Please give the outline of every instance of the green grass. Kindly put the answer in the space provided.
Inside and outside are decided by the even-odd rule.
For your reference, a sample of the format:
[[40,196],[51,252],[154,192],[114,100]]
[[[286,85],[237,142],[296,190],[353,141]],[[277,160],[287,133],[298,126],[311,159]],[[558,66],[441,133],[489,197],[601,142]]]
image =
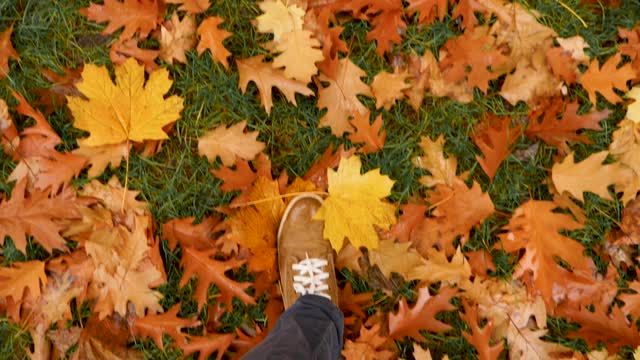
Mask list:
[[[352,146],[348,140],[332,136],[328,128],[317,128],[324,111],[317,108],[315,98],[297,96],[298,106],[293,106],[276,91],[270,116],[261,106],[253,83],[243,95],[238,87],[238,77],[233,59],[269,53],[259,46],[269,38],[255,31],[250,21],[261,13],[253,0],[216,0],[205,14],[197,17],[216,15],[225,19],[224,28],[234,34],[224,44],[234,54],[229,71],[214,62],[208,53],[198,56],[195,50],[188,52],[188,64],[166,65],[175,81],[170,93],[184,97],[185,107],[174,131],[159,153],[149,158],[132,155],[128,187],[141,192],[141,199],[148,203],[158,225],[174,218],[193,216],[200,219],[213,213],[216,207],[228,203],[234,195],[220,191],[221,182],[210,173],[211,165],[197,154],[197,137],[215,126],[247,120],[249,129],[261,132],[258,139],[267,143],[266,152],[271,158],[275,175],[285,172],[292,177],[303,175],[330,144]],[[411,158],[419,154],[419,137],[445,135],[447,155],[458,158],[460,172],[469,171],[470,177],[489,193],[498,212],[472,232],[467,249],[490,249],[497,240],[497,232],[508,220],[507,215],[528,199],[550,199],[545,180],[553,163],[554,148],[541,144],[533,157],[523,160],[510,155],[491,183],[474,158],[480,153],[470,138],[475,124],[488,112],[520,118],[529,111],[524,105],[510,106],[497,95],[476,93],[473,102],[464,105],[450,99],[427,96],[417,113],[404,100],[389,110],[373,111],[383,115],[388,138],[383,151],[363,157],[365,169],[379,168],[396,181],[391,200],[404,203],[412,194],[425,192],[417,180],[424,172],[413,167]],[[8,89],[15,89],[31,101],[36,100],[33,90],[49,85],[39,71],[44,68],[59,69],[90,63],[110,66],[109,47],[118,35],[100,35],[104,26],[87,21],[77,10],[88,5],[88,0],[5,0],[0,3],[0,31],[14,25],[13,43],[21,58],[20,62],[12,61],[9,78],[0,81],[0,97],[15,105]],[[617,27],[632,27],[640,18],[640,2],[628,0],[618,9],[587,8],[577,0],[563,1],[588,24],[586,28],[556,0],[529,0],[521,3],[542,13],[541,21],[566,37],[580,34],[590,45],[588,52],[602,60],[615,52]],[[589,219],[585,228],[570,233],[585,246],[603,271],[605,266],[595,251],[607,233],[621,217],[621,203],[588,196],[583,206]],[[447,40],[460,34],[456,21],[447,17],[425,28],[410,20],[403,43],[395,49],[400,53],[437,51]],[[350,59],[367,72],[367,83],[381,70],[391,70],[389,58],[376,55],[375,45],[364,40],[369,24],[361,21],[346,22],[343,37],[351,47]],[[180,289],[180,249],[172,252],[162,247],[169,281],[159,289],[166,295],[162,303],[165,308],[182,302],[181,315],[207,317],[204,312],[199,313],[192,298],[193,282]],[[427,334],[425,343],[436,357],[447,353],[451,359],[470,358],[475,351],[460,334],[466,325],[454,311],[442,316],[455,328],[444,334]],[[0,318],[0,359],[21,358],[30,341],[27,334],[4,318]],[[572,145],[579,159],[607,147],[616,124],[624,115],[622,108],[609,106],[615,113],[602,123],[603,131],[588,131],[592,143]],[[255,307],[234,303],[233,311],[223,317],[221,331],[230,332],[242,323],[264,322],[265,299],[261,299]],[[82,133],[72,127],[68,111],[62,106],[47,118],[63,140],[60,150],[72,150]],[[169,345],[162,351],[152,342],[137,339],[133,345],[151,359],[177,359],[181,354]],[[570,325],[560,319],[549,320],[550,338],[582,350],[584,343],[562,339]],[[497,277],[510,276],[514,263],[513,258],[494,250]],[[26,258],[8,241],[2,249],[5,265]],[[372,290],[371,284],[354,274],[342,273],[341,280],[352,282],[357,291]],[[0,179],[5,180],[16,165],[7,156],[0,156]],[[586,92],[575,86],[570,88],[570,97],[585,105],[588,101]],[[48,257],[39,246],[29,245],[26,259],[40,259]],[[414,283],[400,285],[394,296],[414,297]],[[106,172],[98,178],[104,182],[114,175],[123,181],[126,170],[122,167]],[[529,149],[535,143],[522,136],[515,145],[517,150]],[[398,341],[397,346],[402,356],[410,356],[412,344]],[[9,194],[13,185],[0,180],[0,193]],[[28,120],[13,113],[21,129],[30,125]],[[395,303],[389,299],[378,302],[388,309]],[[89,180],[83,175],[75,184],[80,186]],[[374,100],[361,98],[373,110]],[[240,270],[235,276],[246,279],[247,274]],[[87,315],[75,312],[76,321]]]

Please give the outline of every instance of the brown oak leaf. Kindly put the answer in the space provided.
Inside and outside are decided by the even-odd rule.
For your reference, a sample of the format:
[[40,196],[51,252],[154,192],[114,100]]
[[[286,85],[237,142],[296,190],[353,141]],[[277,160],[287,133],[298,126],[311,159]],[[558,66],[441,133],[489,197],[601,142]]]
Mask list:
[[161,314],[149,315],[135,319],[132,330],[133,335],[144,338],[149,337],[153,340],[160,349],[164,349],[162,338],[164,333],[174,338],[178,344],[185,343],[185,334],[181,332],[182,328],[193,327],[199,326],[201,322],[195,316],[191,318],[181,318],[177,316],[180,309],[180,304],[176,304],[166,312]]
[[[393,44],[400,44],[402,40],[400,34],[406,30],[407,26],[402,17],[403,16],[402,1],[398,0],[385,0],[384,3],[391,4],[391,9],[382,11],[381,13],[370,20],[373,29],[367,33],[366,40],[369,41],[377,41],[376,51],[380,57],[385,55],[383,54],[392,49]],[[380,4],[384,2],[376,2]]]
[[90,20],[100,23],[109,22],[108,26],[103,30],[103,34],[110,34],[122,27],[125,27],[119,38],[121,41],[132,38],[137,32],[141,38],[146,38],[150,32],[156,28],[160,21],[160,7],[157,0],[125,0],[121,2],[117,0],[106,0],[102,6],[91,2],[89,7],[80,9],[80,13],[85,16]]
[[237,158],[241,158],[247,160],[252,160],[265,148],[265,143],[256,140],[260,132],[245,132],[245,128],[247,124],[246,119],[229,127],[222,125],[217,127],[198,138],[198,153],[207,157],[210,162],[215,162],[217,157],[219,156],[224,166],[232,166]]
[[401,214],[396,224],[392,225],[387,234],[388,238],[399,240],[401,242],[408,242],[414,229],[418,226],[425,217],[425,214],[427,210],[427,206],[422,204],[405,204],[400,207]]
[[138,40],[134,38],[134,39],[119,40],[112,45],[110,49],[110,58],[113,63],[120,65],[124,64],[129,58],[135,58],[140,63],[144,65],[147,73],[152,72],[159,67],[155,62],[155,60],[161,52],[158,50],[138,48]]
[[511,118],[507,117],[499,118],[492,116],[485,120],[486,122],[485,127],[480,129],[472,138],[481,151],[484,157],[476,156],[476,159],[482,168],[492,181],[500,165],[511,152],[511,147],[518,139],[522,133],[522,127],[519,125],[511,128]]
[[449,9],[449,4],[453,4],[454,2],[450,0],[408,0],[409,6],[405,9],[411,14],[418,12],[418,18],[419,22],[425,25],[430,25],[436,18],[442,21],[447,14]]
[[369,329],[363,326],[360,330],[360,336],[355,341],[347,340],[342,351],[342,355],[348,360],[389,360],[394,357],[394,353],[384,347],[389,340],[385,337],[380,335],[380,324],[376,324]]
[[376,118],[372,124],[369,123],[369,112],[361,116],[359,113],[354,114],[354,118],[350,121],[355,129],[354,133],[348,135],[348,139],[355,143],[364,143],[364,146],[358,148],[357,152],[368,154],[382,150],[386,139],[386,131],[381,131],[383,123],[381,114]]
[[41,72],[46,79],[53,84],[44,88],[36,89],[34,92],[39,95],[39,99],[34,103],[37,105],[41,105],[45,107],[45,114],[50,114],[57,108],[67,103],[67,96],[83,96],[76,87],[76,84],[81,80],[82,66],[75,69],[62,68],[62,75],[55,71],[50,69],[42,69]]

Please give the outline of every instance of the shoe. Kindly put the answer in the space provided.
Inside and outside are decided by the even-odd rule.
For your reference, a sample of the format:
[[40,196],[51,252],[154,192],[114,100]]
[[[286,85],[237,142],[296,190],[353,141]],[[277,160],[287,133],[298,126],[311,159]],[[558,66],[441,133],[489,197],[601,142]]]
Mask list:
[[313,217],[322,205],[322,198],[317,195],[308,193],[299,195],[292,200],[286,209],[279,226],[277,240],[281,290],[285,309],[293,305],[300,296],[307,294],[312,294],[325,297],[338,306],[338,288],[335,273],[334,256],[330,242],[323,237],[324,222],[320,220],[314,220]]

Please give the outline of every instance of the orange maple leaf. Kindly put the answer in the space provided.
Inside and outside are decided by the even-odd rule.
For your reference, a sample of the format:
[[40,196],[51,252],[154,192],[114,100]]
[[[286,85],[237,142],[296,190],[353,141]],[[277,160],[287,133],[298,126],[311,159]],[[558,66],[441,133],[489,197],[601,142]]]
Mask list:
[[233,34],[219,27],[225,20],[217,16],[212,16],[205,19],[200,25],[197,30],[197,33],[200,38],[197,48],[198,54],[201,55],[206,49],[210,50],[214,59],[219,62],[227,69],[229,65],[227,59],[231,54],[224,46],[223,41]]
[[353,125],[356,131],[353,133],[348,135],[348,139],[355,143],[364,143],[364,145],[357,150],[362,153],[367,154],[382,150],[386,139],[386,131],[380,131],[383,124],[381,113],[371,125],[369,122],[369,115],[368,111],[365,115],[361,115],[358,113],[354,114],[354,117],[351,121],[352,126]]
[[19,57],[12,45],[10,39],[13,29],[13,25],[4,31],[5,32],[0,33],[0,78],[5,78],[9,72],[9,59],[12,58],[19,61]]
[[631,64],[628,63],[618,68],[622,55],[617,52],[613,57],[609,58],[600,69],[600,61],[596,58],[592,60],[586,72],[580,76],[579,82],[585,89],[588,93],[590,102],[596,105],[596,92],[598,92],[608,101],[615,104],[624,100],[612,90],[615,89],[626,91],[628,81],[635,78],[636,73]]
[[159,11],[159,5],[157,0],[125,0],[121,2],[117,0],[105,0],[103,5],[91,3],[89,7],[80,9],[80,13],[85,16],[90,20],[100,23],[109,22],[108,26],[103,30],[103,34],[110,34],[122,27],[125,27],[119,38],[121,41],[132,38],[137,32],[141,38],[146,38],[151,31],[154,30],[161,20],[161,15]]
[[482,168],[492,181],[500,165],[507,157],[511,152],[511,148],[521,135],[523,131],[520,125],[511,128],[511,117],[498,118],[494,116],[490,116],[486,121],[485,127],[472,137],[474,141],[482,153],[484,157],[476,156],[476,159]]
[[457,293],[457,289],[447,287],[441,288],[438,294],[434,296],[430,295],[428,287],[423,287],[418,290],[418,298],[414,306],[410,309],[404,297],[400,302],[398,312],[389,314],[389,337],[393,339],[400,339],[405,336],[409,336],[417,340],[423,339],[420,330],[424,330],[436,332],[443,332],[451,329],[451,326],[436,319],[435,315],[442,311],[451,311],[457,308],[450,303],[451,298]]

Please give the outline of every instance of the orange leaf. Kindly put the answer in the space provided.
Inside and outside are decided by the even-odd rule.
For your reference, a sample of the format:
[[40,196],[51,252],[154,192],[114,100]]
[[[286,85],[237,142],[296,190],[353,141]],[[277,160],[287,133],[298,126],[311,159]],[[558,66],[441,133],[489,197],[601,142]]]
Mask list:
[[0,297],[11,297],[14,301],[18,302],[22,300],[26,289],[29,289],[29,294],[35,298],[39,297],[41,293],[41,286],[44,287],[47,285],[47,278],[45,272],[45,265],[43,261],[35,261],[18,262],[14,262],[12,267],[0,267]]
[[232,334],[216,334],[216,336],[212,336],[210,334],[205,336],[187,336],[187,342],[178,343],[178,347],[183,350],[183,356],[187,357],[195,352],[199,352],[198,360],[206,360],[213,352],[217,352],[216,360],[221,360],[225,352],[231,344],[234,337]]
[[409,5],[406,10],[411,14],[419,13],[418,19],[421,24],[430,25],[437,18],[442,21],[447,14],[448,7],[449,3],[454,3],[450,0],[408,0]]
[[224,46],[223,41],[233,34],[219,27],[224,21],[221,17],[212,16],[205,19],[200,25],[197,30],[198,35],[200,38],[197,48],[198,54],[201,55],[205,50],[210,49],[213,58],[220,63],[227,69],[229,65],[227,59],[231,54]]
[[255,300],[249,295],[245,291],[252,283],[239,283],[232,280],[225,276],[226,271],[237,268],[245,262],[233,259],[225,261],[214,260],[210,258],[217,250],[201,251],[186,246],[183,250],[183,254],[181,262],[184,266],[184,272],[179,285],[182,287],[190,280],[192,276],[197,275],[198,279],[194,297],[198,304],[198,310],[208,301],[208,289],[211,284],[215,284],[220,292],[218,302],[224,304],[230,309],[232,297],[236,297],[245,303],[251,304],[255,304]]
[[121,2],[117,0],[105,0],[103,5],[91,3],[89,7],[80,9],[80,13],[85,16],[90,20],[100,23],[109,22],[108,26],[103,30],[103,34],[110,34],[122,27],[125,27],[119,38],[121,41],[132,38],[137,32],[141,38],[145,38],[159,24],[161,15],[157,0],[125,0]]
[[137,39],[128,39],[124,40],[119,40],[112,45],[110,51],[110,59],[116,64],[121,65],[125,63],[128,58],[133,57],[145,66],[145,71],[149,73],[158,68],[158,66],[155,62],[155,60],[161,52],[159,50],[143,49],[139,48]]
[[411,233],[420,223],[425,218],[425,214],[428,206],[420,204],[406,204],[401,206],[401,214],[397,223],[392,226],[388,234],[390,239],[397,239],[401,242],[406,242],[410,240]]
[[164,333],[174,338],[178,344],[184,343],[185,335],[181,331],[182,328],[189,327],[195,327],[200,325],[200,321],[195,316],[189,319],[176,317],[180,308],[180,304],[176,304],[166,312],[162,314],[152,315],[148,315],[144,317],[135,319],[133,326],[132,332],[134,336],[147,337],[151,337],[160,349],[164,349],[162,338]]
[[369,114],[368,111],[365,115],[361,115],[358,113],[354,114],[354,118],[350,121],[356,130],[354,133],[348,135],[349,140],[355,143],[363,143],[366,144],[357,150],[362,153],[367,154],[382,150],[386,139],[386,131],[380,132],[383,124],[382,115],[378,115],[375,121],[371,125],[369,122]]
[[211,170],[212,174],[223,181],[223,183],[220,187],[221,190],[226,191],[231,191],[240,190],[243,192],[248,191],[258,175],[251,169],[247,160],[236,158],[235,163],[235,171],[228,167],[224,167],[218,170],[213,169]]
[[16,184],[12,192],[11,199],[0,202],[0,238],[7,236],[11,237],[16,248],[22,252],[26,252],[26,235],[32,235],[49,253],[54,249],[66,250],[66,242],[58,233],[64,228],[54,221],[60,219],[76,219],[80,217],[77,207],[71,199],[60,196],[49,198],[45,192],[35,191],[29,197],[25,197],[26,180],[22,180]]
[[443,332],[451,329],[451,326],[440,321],[435,318],[436,314],[442,311],[451,311],[457,309],[449,301],[457,292],[457,288],[442,287],[436,296],[430,296],[428,287],[418,289],[418,298],[414,306],[410,309],[404,297],[400,302],[398,312],[394,314],[389,313],[389,336],[393,339],[400,339],[405,336],[409,336],[417,340],[423,339],[419,331],[424,330],[436,332]]
[[363,309],[372,305],[373,303],[372,299],[373,293],[362,293],[354,294],[351,283],[347,282],[347,284],[344,289],[340,289],[338,297],[339,301],[339,306],[342,311],[346,313],[349,312],[358,316],[364,319],[368,316],[364,313]]
[[5,32],[0,33],[0,78],[5,78],[9,72],[9,59],[12,58],[19,61],[19,57],[12,45],[10,39],[13,29],[13,25],[4,31]]
[[621,60],[621,54],[617,53],[607,60],[601,68],[597,58],[591,61],[589,67],[585,73],[581,75],[579,81],[588,93],[590,101],[596,105],[596,92],[598,92],[608,101],[615,104],[624,100],[612,90],[615,88],[625,91],[628,89],[626,82],[636,77],[636,73],[632,66],[628,63],[619,68],[617,67]]
[[214,240],[210,237],[214,231],[215,226],[221,221],[216,217],[206,217],[200,224],[194,225],[195,217],[180,219],[173,219],[162,225],[162,229],[163,237],[168,240],[169,249],[174,250],[179,243],[182,247],[191,247],[200,250],[204,250],[211,249],[214,244]]
[[460,0],[456,6],[452,14],[452,18],[455,19],[462,16],[462,29],[471,29],[478,25],[478,21],[474,13],[478,10],[478,12],[486,10],[475,0]]
[[382,108],[389,110],[396,102],[396,101],[404,96],[403,91],[408,89],[411,85],[405,82],[409,76],[406,72],[396,72],[392,73],[386,72],[379,72],[374,78],[371,86],[373,94],[376,99],[376,108]]
[[404,32],[407,26],[402,18],[403,14],[402,4],[401,0],[387,1],[388,2],[395,2],[397,7],[395,9],[382,12],[371,20],[370,22],[373,27],[373,29],[367,33],[366,40],[371,41],[375,40],[377,42],[376,51],[380,57],[384,56],[384,53],[392,49],[393,44],[399,44],[403,41],[400,33]]
[[483,157],[476,156],[476,159],[482,168],[492,181],[500,165],[511,152],[511,147],[518,139],[522,133],[522,129],[520,125],[512,128],[510,125],[512,120],[508,117],[500,119],[491,115],[486,121],[488,126],[473,136],[473,140],[483,153]]
[[394,354],[392,351],[385,349],[385,345],[390,339],[380,335],[380,324],[376,324],[369,329],[368,329],[363,326],[360,330],[360,335],[356,341],[347,340],[341,354],[348,360],[388,360],[393,358]]
[[34,90],[34,92],[40,96],[36,104],[46,106],[45,114],[49,114],[59,107],[67,103],[66,96],[83,96],[76,87],[76,85],[80,80],[83,67],[81,66],[75,69],[62,68],[63,74],[61,75],[54,71],[49,69],[42,69],[41,71],[44,77],[53,84],[47,87]]
[[561,46],[547,49],[545,54],[548,63],[554,75],[568,84],[575,84],[577,77],[577,67],[574,60],[569,52],[565,51]]
[[289,102],[296,105],[295,93],[299,93],[306,96],[313,96],[314,94],[312,90],[306,87],[304,83],[286,77],[283,70],[274,69],[270,63],[263,62],[264,55],[258,55],[251,58],[236,60],[239,74],[239,86],[242,92],[245,93],[249,82],[253,81],[256,85],[260,93],[261,101],[268,115],[273,105],[272,98],[272,88],[277,87]]
[[472,307],[469,306],[466,301],[463,301],[465,312],[461,317],[471,328],[471,332],[463,332],[463,335],[467,341],[475,347],[478,352],[478,360],[496,360],[504,349],[502,341],[492,346],[490,345],[492,332],[494,331],[493,323],[490,319],[487,324],[481,329],[478,323],[479,318],[478,313],[478,306],[476,305]]

